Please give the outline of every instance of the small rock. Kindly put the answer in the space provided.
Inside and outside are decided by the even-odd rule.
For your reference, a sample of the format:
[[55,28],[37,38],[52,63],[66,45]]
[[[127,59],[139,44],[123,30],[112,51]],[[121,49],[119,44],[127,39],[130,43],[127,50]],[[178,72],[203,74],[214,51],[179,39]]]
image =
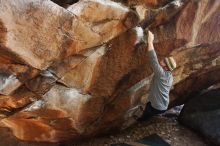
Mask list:
[[162,131],[161,134],[164,135],[165,135],[165,132]]

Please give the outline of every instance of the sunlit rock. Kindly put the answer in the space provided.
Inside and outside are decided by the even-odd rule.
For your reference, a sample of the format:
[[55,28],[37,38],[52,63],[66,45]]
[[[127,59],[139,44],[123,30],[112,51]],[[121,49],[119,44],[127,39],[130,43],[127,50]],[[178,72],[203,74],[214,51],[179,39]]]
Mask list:
[[170,93],[170,107],[184,103],[195,94],[220,82],[220,40],[219,23],[220,1],[203,0],[199,1],[177,0],[152,0],[148,1],[142,0],[136,1],[130,0],[126,1],[120,0],[121,4],[106,0],[83,0],[63,6],[67,1],[58,1],[40,0],[32,1],[16,0],[5,1],[1,0],[0,5],[0,117],[0,127],[9,128],[14,136],[21,140],[43,142],[58,142],[72,139],[74,142],[78,140],[125,129],[135,122],[133,116],[141,116],[140,106],[146,103],[153,74],[147,55],[147,32],[149,28],[155,35],[154,44],[159,60],[170,55],[176,59],[177,67],[173,72],[174,84]]
[[[75,14],[69,10],[63,8],[50,1],[38,0],[33,1],[17,0],[11,1],[1,1],[0,6],[0,23],[3,33],[1,39],[1,48],[6,50],[19,57],[25,63],[39,69],[45,69],[54,61],[60,60],[66,57],[77,53],[85,49],[99,45],[113,38],[136,24],[138,20],[135,14],[128,9],[123,7],[118,4],[106,0],[107,5],[101,1],[90,1],[90,7],[84,5],[84,2],[77,4],[78,9],[77,14]],[[87,15],[91,15],[94,18],[92,22],[85,22],[82,17]],[[103,18],[95,17],[94,12],[97,11],[97,14],[103,13]],[[109,18],[104,11],[114,12]],[[90,14],[93,10],[93,15]],[[108,3],[112,3],[109,6]]]

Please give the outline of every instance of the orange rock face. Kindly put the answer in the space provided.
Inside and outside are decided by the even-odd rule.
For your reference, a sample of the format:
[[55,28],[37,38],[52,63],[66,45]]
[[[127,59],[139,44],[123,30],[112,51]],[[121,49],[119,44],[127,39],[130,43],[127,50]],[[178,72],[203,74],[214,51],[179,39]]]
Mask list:
[[[135,25],[137,21],[137,17],[127,8],[119,5],[115,8],[113,3],[109,1],[107,6],[101,1],[91,1],[89,7],[85,5],[90,1],[80,3],[72,6],[67,10],[50,1],[36,0],[38,1],[30,1],[20,0],[18,1],[1,1],[0,17],[3,27],[4,36],[1,38],[2,48],[21,58],[26,64],[39,69],[45,69],[54,61],[59,60],[77,53],[85,49],[100,45],[111,39],[131,27]],[[102,17],[89,21],[83,19],[92,16],[91,13],[95,8],[97,14],[102,13]],[[108,11],[112,14],[109,18],[108,13],[104,13],[103,12]],[[6,29],[8,35],[4,35]]]
[[138,107],[146,102],[152,76],[152,71],[147,58],[146,30],[151,29],[155,35],[155,46],[159,59],[171,55],[176,59],[178,67],[173,73],[174,77],[174,85],[170,94],[171,101],[170,106],[181,104],[192,94],[220,82],[220,40],[220,25],[218,19],[220,15],[220,1],[203,0],[199,1],[176,0],[172,1],[162,0],[119,1],[115,2],[107,0],[85,0],[65,5],[59,1],[60,6],[51,1],[38,0],[32,1],[16,0],[0,1],[0,125],[1,129],[9,128],[14,136],[21,140],[40,142],[57,142],[65,140],[77,140],[126,128],[135,122],[131,117],[135,114],[141,114]]

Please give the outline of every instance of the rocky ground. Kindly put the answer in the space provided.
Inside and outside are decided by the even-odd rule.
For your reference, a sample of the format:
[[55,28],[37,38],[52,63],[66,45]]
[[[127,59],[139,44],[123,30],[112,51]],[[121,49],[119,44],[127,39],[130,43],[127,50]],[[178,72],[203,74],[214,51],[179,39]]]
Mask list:
[[183,126],[178,123],[176,118],[174,117],[166,117],[162,116],[160,117],[156,117],[151,119],[150,121],[142,123],[139,123],[128,129],[120,133],[114,135],[93,139],[83,143],[76,144],[73,146],[101,146],[105,145],[107,146],[111,144],[116,143],[126,142],[135,141],[147,136],[155,133],[162,137],[164,140],[173,146],[204,146],[209,145],[204,142],[202,138],[187,128]]
[[163,138],[168,143],[173,146],[205,146],[209,145],[201,136],[189,129],[181,125],[177,120],[177,118],[183,106],[179,106],[168,111],[163,115],[159,116],[157,116],[148,121],[136,124],[130,128],[120,133],[113,135],[90,140],[86,142],[73,145],[76,146],[101,146],[105,145],[107,146],[114,143],[132,142],[143,138],[152,134],[157,134]]

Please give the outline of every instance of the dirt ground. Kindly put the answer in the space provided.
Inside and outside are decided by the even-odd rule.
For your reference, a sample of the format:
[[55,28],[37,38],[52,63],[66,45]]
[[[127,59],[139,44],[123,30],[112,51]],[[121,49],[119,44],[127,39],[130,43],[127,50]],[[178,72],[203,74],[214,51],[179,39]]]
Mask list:
[[192,131],[185,127],[181,125],[177,122],[176,118],[159,117],[155,117],[150,120],[150,121],[142,123],[138,123],[130,128],[120,133],[114,135],[92,139],[86,142],[73,145],[74,146],[107,146],[114,143],[129,142],[135,141],[155,133],[162,137],[162,138],[172,146],[207,146],[207,145],[203,140],[203,138],[202,138]]

